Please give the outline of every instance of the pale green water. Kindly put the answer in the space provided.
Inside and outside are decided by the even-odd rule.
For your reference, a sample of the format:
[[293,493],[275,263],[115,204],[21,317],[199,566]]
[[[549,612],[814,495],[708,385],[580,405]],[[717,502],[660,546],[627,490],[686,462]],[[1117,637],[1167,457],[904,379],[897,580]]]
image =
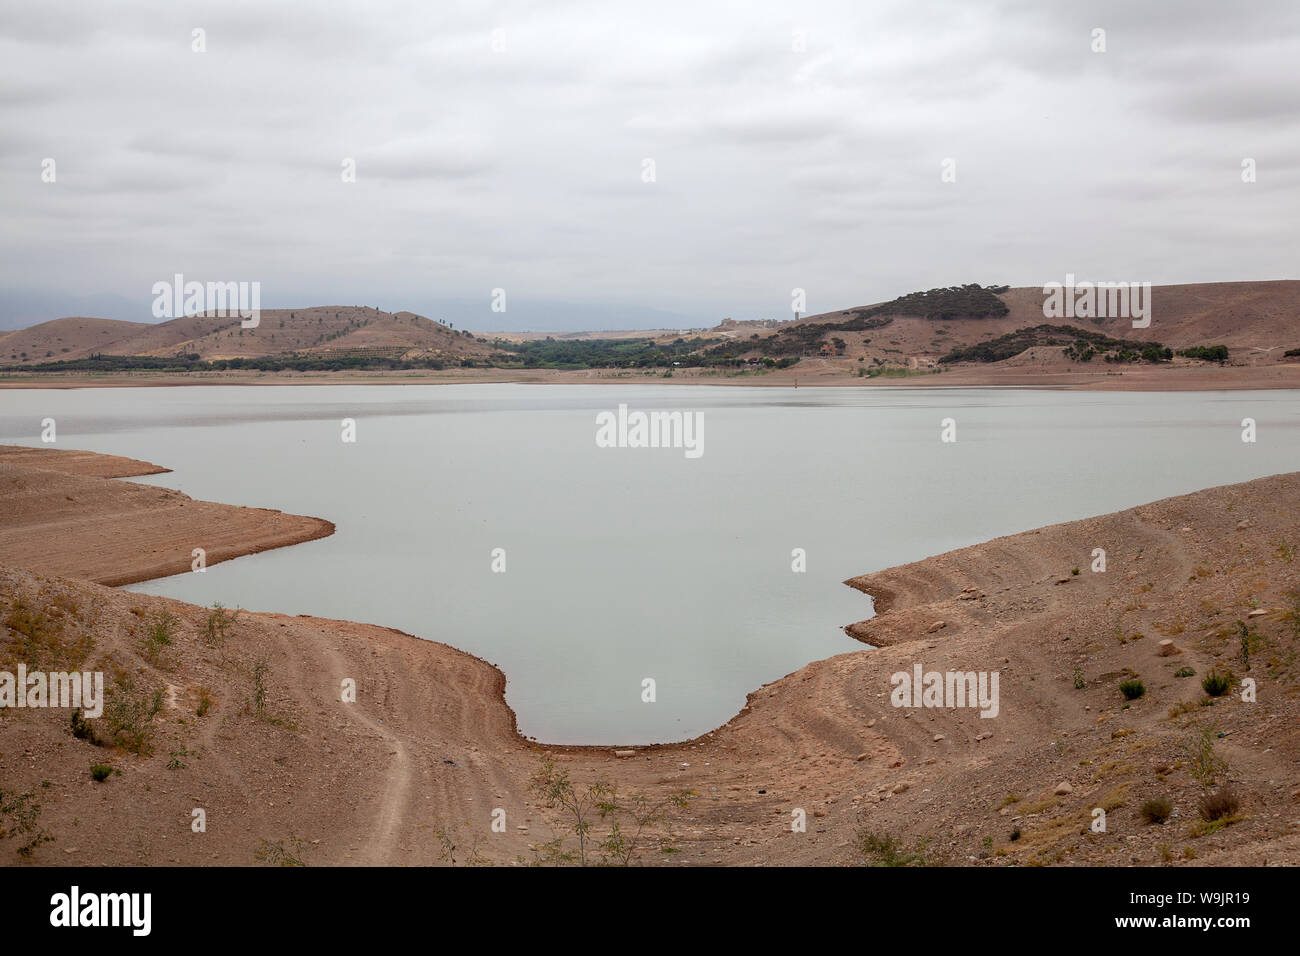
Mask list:
[[[860,648],[839,627],[870,615],[869,599],[839,583],[845,578],[1010,533],[1217,485],[1300,468],[1300,396],[1293,392],[1100,393],[991,389],[765,389],[708,387],[459,385],[443,386],[206,387],[0,391],[0,442],[38,445],[42,417],[58,420],[58,445],[144,458],[175,470],[146,480],[199,498],[326,517],[338,525],[331,538],[244,558],[134,588],[189,601],[368,621],[452,644],[501,666],[522,732],[555,743],[635,743],[688,738],[713,728],[736,713],[746,693],[813,660]],[[635,409],[703,412],[704,455],[692,461],[675,449],[596,448],[595,415],[622,402]],[[357,444],[340,442],[340,419],[357,419]],[[957,443],[940,444],[940,420],[957,419]],[[1243,417],[1258,420],[1258,443],[1240,442]],[[807,574],[791,573],[791,549],[807,550]],[[506,549],[506,573],[491,572],[492,549]],[[657,681],[657,702],[641,702],[643,678]]]

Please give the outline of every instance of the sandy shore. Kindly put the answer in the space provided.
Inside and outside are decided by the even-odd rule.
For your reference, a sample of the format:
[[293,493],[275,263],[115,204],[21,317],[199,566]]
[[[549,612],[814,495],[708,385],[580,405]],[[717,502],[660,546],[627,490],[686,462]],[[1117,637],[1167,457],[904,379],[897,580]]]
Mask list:
[[107,585],[122,585],[191,571],[194,549],[202,548],[207,566],[240,556],[329,536],[335,528],[330,521],[284,514],[276,510],[246,508],[196,501],[174,490],[110,479],[167,472],[166,468],[125,458],[84,453],[0,445],[0,564],[24,567],[48,574],[81,578]]
[[[241,614],[221,646],[205,638],[205,610],[92,583],[116,578],[133,550],[188,553],[189,542],[251,510],[121,491],[131,484],[7,463],[0,486],[4,541],[0,556],[0,670],[35,661],[104,670],[123,698],[157,699],[159,712],[145,721],[148,754],[96,746],[71,734],[66,710],[0,710],[0,788],[37,795],[50,842],[19,858],[13,840],[0,841],[5,863],[250,864],[267,843],[300,849],[308,864],[429,864],[465,861],[471,851],[498,865],[528,859],[563,826],[529,789],[529,779],[547,754],[582,787],[602,777],[656,800],[687,789],[695,796],[642,835],[637,862],[664,865],[853,864],[873,858],[859,846],[863,832],[885,835],[926,861],[981,866],[1020,864],[1300,863],[1300,739],[1296,667],[1298,570],[1290,548],[1300,542],[1300,474],[1262,479],[1004,538],[853,580],[884,612],[850,631],[874,646],[813,663],[754,692],[735,719],[691,742],[634,749],[550,747],[521,739],[504,698],[505,674],[456,648],[373,625],[269,614]],[[1000,672],[999,714],[988,720],[972,709],[891,707],[891,674],[923,669]],[[1204,727],[1241,799],[1240,819],[1212,830],[1197,823],[1201,790],[1185,747]],[[1203,707],[1200,679],[1212,666],[1257,680],[1259,700],[1249,704],[1232,692]],[[172,643],[151,654],[146,636],[159,611],[179,620]],[[26,514],[53,515],[70,496],[79,510],[64,534],[51,534],[49,519],[20,524]],[[1154,795],[1171,799],[1175,813],[1163,824],[1144,823],[1138,806]],[[1146,695],[1126,705],[1117,685],[1132,674],[1145,681]],[[113,527],[131,546],[86,542],[87,534]],[[289,538],[292,516],[258,511],[251,524],[278,522]],[[1250,661],[1242,662],[1238,620],[1250,623]],[[121,771],[99,784],[89,778],[92,761]],[[1088,830],[1097,806],[1107,809],[1107,833]],[[1089,568],[1096,547],[1108,551],[1104,574]],[[207,833],[191,831],[194,808],[206,810]],[[263,708],[255,706],[258,669],[267,691]],[[342,700],[343,681],[355,681],[356,703]],[[1168,635],[1178,652],[1162,657],[1157,643]],[[503,833],[490,828],[497,808],[506,813]],[[806,832],[790,827],[802,811]]]

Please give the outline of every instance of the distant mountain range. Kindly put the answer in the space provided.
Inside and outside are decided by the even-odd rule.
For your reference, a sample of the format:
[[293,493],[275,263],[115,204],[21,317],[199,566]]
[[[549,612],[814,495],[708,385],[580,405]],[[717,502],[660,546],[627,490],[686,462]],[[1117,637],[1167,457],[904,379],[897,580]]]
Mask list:
[[[689,313],[632,304],[599,304],[539,299],[512,294],[506,312],[493,312],[489,296],[476,299],[447,297],[391,296],[366,303],[381,309],[406,309],[455,327],[494,332],[553,332],[557,334],[587,329],[653,329],[702,327],[713,323],[724,313],[705,310]],[[0,289],[0,332],[28,328],[53,318],[67,316],[91,316],[131,322],[151,322],[152,295],[135,300],[115,295],[69,296]],[[294,295],[280,295],[275,303],[264,297],[265,304],[296,304]],[[327,296],[304,296],[296,301],[319,301]]]
[[[1272,362],[1300,344],[1300,280],[1155,286],[1150,291],[1150,324],[1136,329],[1129,316],[1045,317],[1043,288],[966,285],[909,294],[895,300],[776,323],[723,322],[707,332],[713,353],[736,357],[828,354],[888,362],[914,358],[933,360],[1048,324],[1059,330],[1073,328],[1119,340],[1157,342],[1174,349],[1226,344],[1233,352],[1233,361]],[[258,327],[243,329],[239,318],[195,315],[154,323],[91,317],[65,317],[0,335],[0,363],[25,365],[103,355],[204,359],[253,358],[291,354],[323,357],[380,355],[408,360],[484,360],[494,352],[491,333],[475,335],[409,311],[390,313],[362,306],[319,306],[297,309],[263,309]],[[683,327],[661,324],[658,332],[643,332],[664,341],[678,337]],[[635,332],[556,336],[566,338],[635,337]]]

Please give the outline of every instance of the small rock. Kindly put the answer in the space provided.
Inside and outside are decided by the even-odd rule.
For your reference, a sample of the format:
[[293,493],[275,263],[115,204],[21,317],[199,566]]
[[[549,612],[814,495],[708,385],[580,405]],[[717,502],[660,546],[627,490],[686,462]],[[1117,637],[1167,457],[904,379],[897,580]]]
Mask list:
[[932,741],[937,742],[944,740],[944,735],[940,734],[935,734]]
[[1057,785],[1053,793],[1058,796],[1062,796],[1070,794],[1073,789],[1069,783],[1063,781]]
[[635,750],[615,750],[614,753],[617,758],[629,758],[635,756]]
[[870,754],[865,752],[858,755],[855,759],[859,762],[869,759]]
[[1262,609],[1254,609],[1248,613],[1247,617],[1252,618],[1262,616],[1266,614],[1266,610]]
[[927,633],[934,633],[946,627],[946,622],[942,621],[938,621],[931,624],[927,629]]

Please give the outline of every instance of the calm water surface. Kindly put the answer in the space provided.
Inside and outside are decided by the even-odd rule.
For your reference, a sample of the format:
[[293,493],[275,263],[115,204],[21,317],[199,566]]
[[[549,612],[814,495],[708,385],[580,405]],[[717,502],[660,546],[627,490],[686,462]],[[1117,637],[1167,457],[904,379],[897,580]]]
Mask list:
[[[1002,389],[781,389],[677,386],[453,385],[437,386],[202,387],[0,391],[0,442],[39,445],[41,418],[58,420],[58,447],[87,449],[151,460],[175,471],[143,479],[199,498],[325,517],[338,525],[331,538],[239,559],[132,588],[195,602],[374,622],[451,644],[500,665],[522,732],[555,743],[633,743],[684,739],[712,729],[735,714],[748,692],[811,661],[858,648],[839,628],[870,615],[870,600],[840,583],[843,579],[1009,533],[1300,467],[1300,396],[1292,392],[1100,393]],[[595,415],[623,403],[634,409],[703,412],[704,455],[691,461],[678,449],[596,448]],[[958,442],[940,444],[940,421],[955,418]],[[1239,440],[1245,416],[1259,423],[1255,445]],[[357,420],[356,444],[340,441],[342,418]],[[807,551],[807,573],[790,570],[794,548]],[[656,680],[657,702],[641,701],[645,678]],[[506,573],[492,572],[492,551],[505,549]]]

